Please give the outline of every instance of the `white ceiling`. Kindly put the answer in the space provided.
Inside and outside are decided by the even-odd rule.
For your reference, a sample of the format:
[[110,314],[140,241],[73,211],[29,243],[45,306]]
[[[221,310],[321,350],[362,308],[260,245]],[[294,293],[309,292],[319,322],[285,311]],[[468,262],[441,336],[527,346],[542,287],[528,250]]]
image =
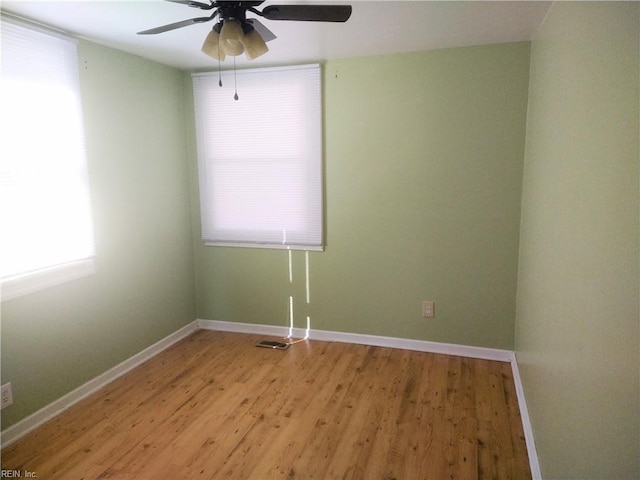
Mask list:
[[[543,21],[552,2],[540,1],[367,1],[357,0],[349,2],[267,0],[259,9],[267,5],[290,3],[350,3],[353,7],[352,17],[345,23],[328,23],[260,20],[279,37],[267,44],[271,51],[250,63],[243,57],[236,57],[238,66],[261,66],[298,63],[330,59],[427,50],[443,48],[530,40]],[[201,43],[214,23],[198,24],[160,34],[139,36],[136,32],[190,18],[208,16],[207,12],[180,4],[157,0],[135,1],[122,0],[118,1],[61,1],[42,0],[38,1],[2,1],[3,10],[99,43],[185,70],[206,70],[217,68],[217,62],[200,52]],[[229,56],[222,68],[232,65]]]

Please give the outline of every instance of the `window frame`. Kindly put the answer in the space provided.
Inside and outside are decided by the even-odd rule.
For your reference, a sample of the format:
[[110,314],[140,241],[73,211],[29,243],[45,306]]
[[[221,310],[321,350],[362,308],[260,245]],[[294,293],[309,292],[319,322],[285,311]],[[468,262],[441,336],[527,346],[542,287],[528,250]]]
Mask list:
[[[62,263],[44,265],[22,272],[9,274],[4,277],[0,277],[0,298],[2,302],[91,275],[95,273],[95,240],[93,224],[93,212],[88,191],[86,197],[89,219],[88,229],[86,233],[90,239],[90,243],[84,246],[88,248],[83,254]],[[74,119],[79,123],[79,129],[76,133],[80,136],[80,142],[77,146],[80,152],[78,159],[82,165],[78,178],[82,178],[83,188],[89,189],[88,166],[79,74],[79,62],[77,50],[78,40],[59,31],[51,29],[41,25],[37,25],[2,11],[1,18],[2,23],[13,25],[39,35],[49,37],[54,41],[64,41],[72,46],[74,53],[71,68],[75,69],[73,84],[69,84],[72,90],[77,96],[78,117]],[[61,56],[61,60],[68,64],[70,56]],[[43,239],[42,244],[47,244]]]
[[[305,64],[292,66],[249,69],[232,71],[193,73],[192,78],[198,165],[198,178],[200,190],[200,207],[201,237],[205,246],[323,251],[325,247],[324,214],[324,198],[322,92],[322,73],[320,64]],[[211,104],[204,105],[200,103],[198,88],[208,88],[207,93],[201,96],[211,96],[214,89],[213,95],[227,96],[222,101],[228,101],[228,105],[234,105],[233,92],[229,85],[236,87],[241,102],[246,99],[247,87],[244,83],[246,76],[251,75],[257,78],[261,75],[284,75],[292,71],[306,71],[313,72],[316,89],[302,108],[312,117],[310,123],[315,129],[309,142],[314,149],[303,165],[297,167],[312,170],[299,176],[309,176],[305,200],[305,220],[314,226],[299,231],[311,232],[312,241],[288,241],[284,231],[281,239],[273,240],[275,230],[270,230],[270,241],[261,239],[261,233],[257,233],[255,238],[248,240],[244,238],[209,238],[213,235],[206,235],[213,229],[205,224],[214,214],[210,213],[216,208],[211,204],[204,205],[204,201],[212,201],[211,185],[207,184],[208,178],[212,175],[213,163],[209,160],[204,139],[208,128],[204,125],[203,116],[211,116]],[[206,86],[198,87],[196,83],[203,80],[207,82]],[[223,89],[217,84],[222,77]],[[272,156],[271,161],[280,161],[280,157],[276,160]],[[270,157],[265,155],[257,161]],[[213,121],[208,120],[209,128]],[[226,230],[220,229],[217,233]]]

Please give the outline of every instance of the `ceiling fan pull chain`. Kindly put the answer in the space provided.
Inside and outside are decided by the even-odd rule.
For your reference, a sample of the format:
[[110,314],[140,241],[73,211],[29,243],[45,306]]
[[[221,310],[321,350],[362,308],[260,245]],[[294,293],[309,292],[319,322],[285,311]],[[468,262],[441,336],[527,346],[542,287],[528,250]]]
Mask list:
[[218,64],[219,82],[219,87],[222,87],[223,83],[222,84],[221,73],[221,67],[220,52],[220,48],[219,43],[217,47],[218,49]]
[[236,63],[235,56],[233,57],[234,61],[234,91],[235,89],[234,100],[238,101],[239,97],[237,93],[237,87],[236,68]]

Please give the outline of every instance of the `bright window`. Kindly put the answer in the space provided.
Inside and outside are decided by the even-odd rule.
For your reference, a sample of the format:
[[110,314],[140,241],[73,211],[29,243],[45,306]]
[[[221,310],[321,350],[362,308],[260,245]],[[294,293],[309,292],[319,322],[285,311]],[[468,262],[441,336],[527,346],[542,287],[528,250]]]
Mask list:
[[[219,86],[219,73],[193,74],[200,184],[202,237],[207,245],[219,245],[320,250],[323,245],[322,180],[322,125],[320,75],[319,64],[293,67],[245,70],[222,73],[223,88]],[[234,85],[237,85],[239,100],[234,100]]]
[[2,16],[2,76],[0,80],[0,134],[2,138],[0,156],[0,255],[2,274],[2,298],[6,299],[84,275],[92,271],[94,248],[91,208],[89,198],[83,126],[78,75],[77,46],[74,40],[21,24]]

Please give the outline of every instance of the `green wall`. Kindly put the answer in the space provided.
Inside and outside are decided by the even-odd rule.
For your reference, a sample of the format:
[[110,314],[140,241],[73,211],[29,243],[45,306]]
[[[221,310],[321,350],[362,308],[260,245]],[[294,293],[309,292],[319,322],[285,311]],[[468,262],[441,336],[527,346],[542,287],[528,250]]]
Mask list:
[[[513,349],[521,186],[529,67],[529,42],[330,61],[324,65],[325,181],[326,251],[309,253],[311,305],[305,305],[304,253],[293,252],[294,284],[288,284],[288,252],[235,248],[205,247],[196,241],[198,316],[205,319],[287,326],[288,295],[294,295],[295,326],[304,328],[307,314],[314,329],[370,334],[509,349]],[[421,300],[435,300],[436,319],[421,318]],[[192,201],[197,207],[197,190]]]
[[532,44],[526,155],[524,171],[516,337],[515,346],[543,475],[547,479],[640,479],[640,409],[639,230],[639,97],[639,3],[558,2],[554,6]]
[[86,129],[86,139],[96,238],[96,274],[91,276],[18,298],[3,302],[1,331],[2,383],[12,382],[15,403],[2,411],[2,427],[6,428],[192,321],[196,317],[190,209],[189,176],[186,158],[184,83],[185,73],[134,56],[82,41],[79,46],[80,74]]

